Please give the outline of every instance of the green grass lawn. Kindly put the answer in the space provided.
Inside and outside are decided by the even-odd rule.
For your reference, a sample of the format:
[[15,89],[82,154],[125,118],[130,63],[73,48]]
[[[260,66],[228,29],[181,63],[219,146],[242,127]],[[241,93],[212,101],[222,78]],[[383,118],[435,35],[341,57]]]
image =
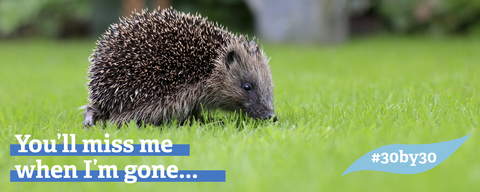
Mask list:
[[[125,126],[119,129],[111,125],[104,129],[86,130],[82,129],[82,117],[78,107],[87,103],[86,79],[87,59],[94,47],[94,40],[60,41],[28,40],[0,41],[0,139],[0,191],[175,191],[179,190],[198,191],[449,191],[473,191],[480,188],[480,137],[478,133],[480,114],[480,102],[478,93],[480,89],[480,37],[434,39],[422,37],[384,37],[355,39],[344,45],[332,47],[265,45],[265,51],[271,58],[270,63],[275,84],[275,108],[279,121],[275,123],[239,123],[232,120],[220,125],[214,123],[186,126],[166,125],[162,127],[149,127]],[[85,170],[83,159],[97,159],[100,164],[116,164],[120,169],[129,164],[143,165],[177,165],[180,170],[227,170],[226,183],[10,183],[8,170],[13,170],[15,165],[35,164],[35,158],[50,166],[75,164],[78,170]],[[136,144],[141,139],[169,139],[178,144],[191,144],[191,156],[184,157],[10,157],[9,144],[17,144],[14,134],[31,134],[34,139],[56,139],[57,133],[76,133],[78,143],[83,139],[104,139],[104,133],[110,133],[110,139],[134,139]],[[438,166],[424,173],[407,175],[370,171],[358,171],[339,177],[353,162],[369,151],[388,144],[423,144],[452,140],[469,134],[473,134],[454,154]]]

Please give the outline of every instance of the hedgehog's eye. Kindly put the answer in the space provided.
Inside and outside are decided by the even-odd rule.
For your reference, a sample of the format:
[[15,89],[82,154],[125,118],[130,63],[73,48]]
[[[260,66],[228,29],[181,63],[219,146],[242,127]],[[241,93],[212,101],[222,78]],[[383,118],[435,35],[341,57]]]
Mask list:
[[252,87],[251,84],[247,83],[243,85],[243,89],[248,92],[251,91]]

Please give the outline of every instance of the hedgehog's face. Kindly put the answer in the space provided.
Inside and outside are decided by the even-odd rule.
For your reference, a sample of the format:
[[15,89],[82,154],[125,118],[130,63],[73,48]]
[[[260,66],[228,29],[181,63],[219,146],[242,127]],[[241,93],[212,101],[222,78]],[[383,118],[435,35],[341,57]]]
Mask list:
[[273,118],[274,121],[278,120],[275,115],[273,104],[273,93],[274,85],[267,59],[263,52],[254,44],[237,43],[228,47],[225,54],[222,58],[222,65],[221,69],[226,77],[220,80],[222,85],[222,90],[220,90],[220,96],[223,102],[220,107],[226,110],[233,111],[240,111],[251,118],[267,120]]

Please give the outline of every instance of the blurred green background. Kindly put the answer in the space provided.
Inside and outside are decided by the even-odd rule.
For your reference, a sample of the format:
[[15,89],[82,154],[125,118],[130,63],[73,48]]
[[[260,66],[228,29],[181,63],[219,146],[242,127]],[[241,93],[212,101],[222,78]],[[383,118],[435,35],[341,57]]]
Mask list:
[[119,20],[119,17],[125,16],[135,9],[138,10],[145,8],[152,10],[156,8],[160,5],[171,6],[180,11],[194,13],[198,12],[214,21],[218,21],[234,31],[241,32],[253,32],[252,15],[244,2],[240,0],[207,0],[195,1],[191,0],[159,1],[152,1],[104,0],[2,0],[0,3],[0,37],[6,38],[11,37],[38,37],[57,38],[80,37],[96,37],[103,33],[110,24]]
[[[173,1],[167,0],[99,0],[95,1],[91,0],[0,0],[0,38],[33,37],[63,38],[74,37],[98,37],[112,23],[118,21],[119,17],[127,15],[134,9],[148,8],[153,9],[160,5],[164,7],[171,6],[180,11],[194,13],[198,12],[204,16],[208,16],[210,20],[219,22],[235,32],[255,34],[255,14],[250,8],[257,4],[270,1],[260,0],[178,0]],[[376,34],[384,32],[399,34],[409,34],[424,33],[428,35],[442,36],[452,34],[462,34],[480,31],[480,1],[476,0],[346,0],[337,0],[344,2],[336,12],[345,12],[348,22],[348,33],[353,35]],[[323,2],[315,5],[327,7],[336,0],[318,0]],[[281,4],[282,0],[271,3],[273,4]],[[304,3],[306,1],[298,1],[298,4]]]

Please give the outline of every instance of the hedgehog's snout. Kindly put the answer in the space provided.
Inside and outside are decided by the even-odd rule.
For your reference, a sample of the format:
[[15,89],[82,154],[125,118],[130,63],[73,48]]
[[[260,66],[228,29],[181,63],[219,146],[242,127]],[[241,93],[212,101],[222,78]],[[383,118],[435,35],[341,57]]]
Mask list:
[[272,120],[275,122],[278,120],[276,115],[274,111],[272,110],[263,110],[259,108],[258,107],[250,108],[242,108],[241,110],[245,112],[246,115],[254,119],[259,120],[267,121]]
[[277,117],[275,113],[273,111],[267,112],[262,115],[261,115],[255,119],[263,120],[264,121],[268,121],[273,120],[273,122],[276,122],[277,121]]
[[273,118],[273,122],[276,122],[277,120],[277,115],[276,117],[275,113],[271,113],[269,114],[268,114],[266,118],[263,119],[265,120],[269,120]]

